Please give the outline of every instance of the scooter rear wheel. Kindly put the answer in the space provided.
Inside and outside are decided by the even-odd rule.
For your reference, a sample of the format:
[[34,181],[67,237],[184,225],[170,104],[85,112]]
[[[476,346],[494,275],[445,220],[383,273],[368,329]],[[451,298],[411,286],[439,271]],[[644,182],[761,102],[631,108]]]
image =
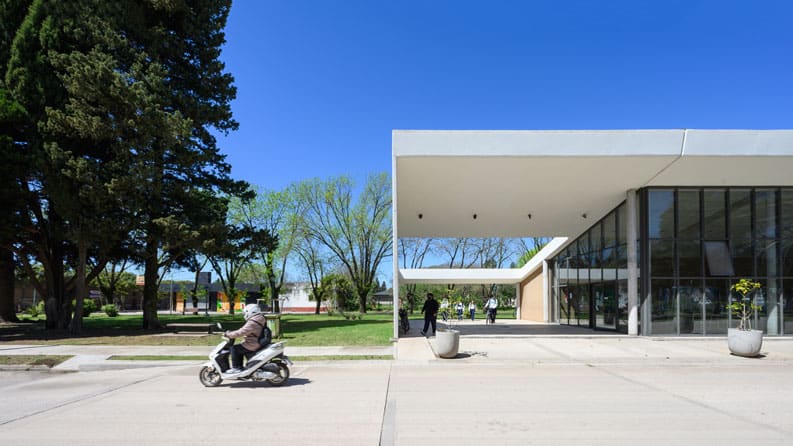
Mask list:
[[288,381],[290,374],[289,369],[286,364],[281,363],[277,363],[278,367],[278,376],[275,378],[268,379],[267,382],[272,385],[277,387],[284,385]]
[[222,381],[221,375],[215,370],[205,365],[201,370],[199,374],[199,379],[202,384],[207,387],[215,387],[219,385]]

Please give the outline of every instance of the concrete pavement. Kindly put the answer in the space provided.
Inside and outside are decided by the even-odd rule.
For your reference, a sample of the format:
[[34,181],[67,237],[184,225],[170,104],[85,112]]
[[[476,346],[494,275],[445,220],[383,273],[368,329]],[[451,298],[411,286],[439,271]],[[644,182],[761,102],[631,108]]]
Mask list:
[[[642,365],[671,363],[718,364],[732,365],[748,361],[789,364],[793,362],[793,337],[764,337],[763,357],[756,359],[739,358],[728,353],[725,337],[630,337],[626,335],[574,327],[500,319],[496,325],[485,325],[482,320],[453,322],[450,327],[461,332],[459,355],[453,360],[438,359],[434,348],[435,338],[421,336],[419,322],[413,319],[410,331],[391,346],[297,347],[286,346],[286,353],[292,357],[341,355],[346,356],[393,356],[399,362],[412,364],[451,363],[505,363],[516,362],[565,364],[570,363],[629,364]],[[141,361],[107,360],[111,356],[207,356],[212,347],[73,345],[0,345],[0,355],[75,355],[70,359],[55,367],[53,371],[81,371],[192,364],[199,364],[204,361]],[[438,328],[448,327],[439,321]]]
[[[203,388],[197,378],[198,362],[179,362],[151,367],[134,360],[140,368],[97,371],[96,364],[121,363],[98,358],[78,365],[79,374],[0,372],[0,444],[48,445],[65,438],[77,444],[154,445],[204,444],[221,441],[240,446],[271,441],[293,445],[526,445],[746,445],[793,445],[793,338],[765,338],[762,358],[750,359],[729,355],[724,338],[630,338],[626,336],[581,333],[561,334],[552,326],[542,335],[537,327],[505,327],[488,335],[472,324],[472,330],[461,337],[459,358],[444,360],[433,355],[434,338],[403,336],[395,346],[396,361],[295,361],[289,384],[281,388],[249,382],[225,382],[218,388]],[[0,345],[0,355],[15,351],[40,354],[77,352],[79,356],[99,358],[112,354],[207,354],[210,348],[70,346],[32,347]],[[381,354],[391,349],[305,349],[287,346],[287,354]]]

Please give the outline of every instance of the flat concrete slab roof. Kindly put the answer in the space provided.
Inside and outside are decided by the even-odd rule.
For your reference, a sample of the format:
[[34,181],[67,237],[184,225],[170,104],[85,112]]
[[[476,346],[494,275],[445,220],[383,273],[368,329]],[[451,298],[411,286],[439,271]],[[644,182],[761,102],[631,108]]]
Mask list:
[[446,131],[393,130],[392,138],[396,237],[576,237],[623,201],[627,190],[653,186],[793,186],[793,130],[625,130],[581,131]]

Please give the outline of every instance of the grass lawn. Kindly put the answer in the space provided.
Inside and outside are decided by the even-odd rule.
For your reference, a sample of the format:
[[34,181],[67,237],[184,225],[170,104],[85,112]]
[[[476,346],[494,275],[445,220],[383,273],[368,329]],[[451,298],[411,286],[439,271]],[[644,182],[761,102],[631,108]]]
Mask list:
[[[83,320],[84,328],[82,336],[70,336],[67,330],[46,330],[42,320],[0,324],[0,342],[11,344],[118,345],[164,345],[187,346],[215,346],[220,340],[220,334],[208,335],[197,332],[192,335],[175,335],[168,329],[152,330],[142,330],[142,315],[122,315],[112,318],[100,313],[95,313]],[[338,346],[389,345],[393,330],[392,313],[366,313],[361,320],[346,320],[340,316],[314,315],[283,315],[281,321],[282,340],[286,340],[290,346]],[[164,325],[171,322],[192,323],[209,323],[220,322],[225,329],[237,329],[243,324],[242,316],[216,315],[204,316],[159,314],[159,319]]]
[[0,365],[17,365],[36,366],[43,365],[51,368],[71,358],[73,356],[65,355],[0,355]]

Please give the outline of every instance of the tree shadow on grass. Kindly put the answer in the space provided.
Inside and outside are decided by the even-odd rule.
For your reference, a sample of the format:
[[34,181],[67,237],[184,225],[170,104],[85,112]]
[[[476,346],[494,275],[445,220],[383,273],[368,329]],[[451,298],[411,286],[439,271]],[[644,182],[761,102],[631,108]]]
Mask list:
[[326,319],[322,320],[286,320],[282,321],[282,326],[286,332],[304,332],[317,331],[330,328],[344,328],[358,326],[377,325],[392,324],[391,320],[345,320]]

